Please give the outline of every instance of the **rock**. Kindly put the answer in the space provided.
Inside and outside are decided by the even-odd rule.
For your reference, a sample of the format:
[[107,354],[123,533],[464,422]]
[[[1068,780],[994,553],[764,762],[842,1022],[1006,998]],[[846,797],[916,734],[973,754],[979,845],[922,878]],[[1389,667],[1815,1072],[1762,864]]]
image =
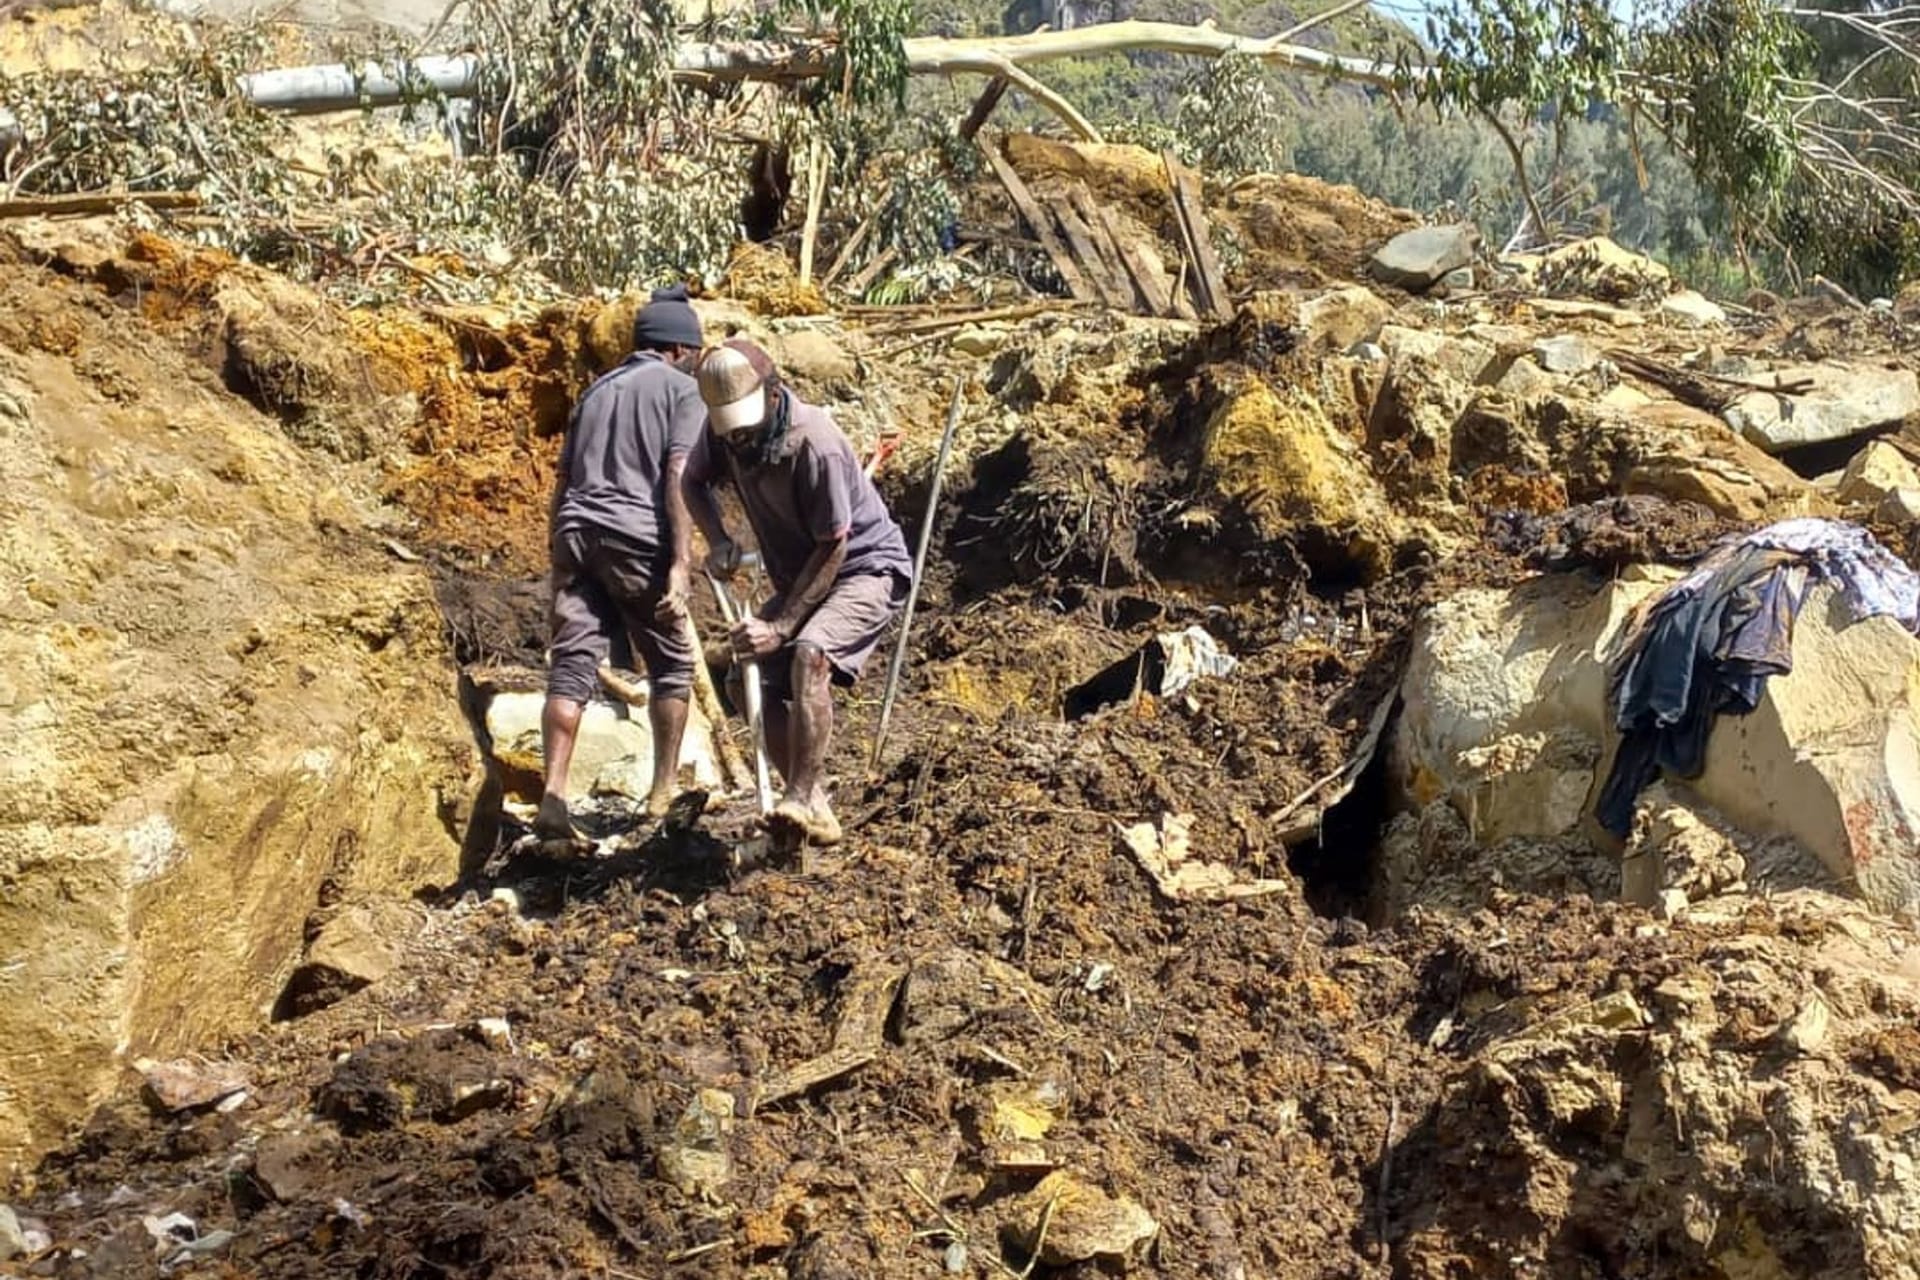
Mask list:
[[1781,1041],[1789,1050],[1802,1055],[1815,1055],[1826,1045],[1831,1028],[1832,1012],[1826,1000],[1817,992],[1813,992],[1795,1015],[1781,1029]]
[[[1920,829],[1920,641],[1886,617],[1851,623],[1845,603],[1823,586],[1812,591],[1796,622],[1791,676],[1772,679],[1759,708],[1747,717],[1721,717],[1713,726],[1704,774],[1683,787],[1742,831],[1758,837],[1785,836],[1816,857],[1826,873],[1889,910],[1920,906],[1920,858],[1910,833]],[[1541,796],[1596,782],[1604,763],[1580,767],[1565,753],[1517,753],[1504,773],[1481,754],[1520,734],[1582,735],[1596,748],[1611,741],[1605,698],[1605,663],[1632,606],[1674,578],[1673,571],[1640,570],[1596,590],[1567,579],[1542,579],[1511,590],[1465,591],[1433,607],[1418,630],[1402,687],[1404,706],[1392,748],[1390,776],[1406,808],[1446,799],[1467,821],[1478,839],[1495,832],[1561,825],[1567,813],[1542,823]],[[1558,835],[1587,830],[1585,804],[1579,822]]]
[[1842,439],[1903,421],[1920,411],[1920,381],[1913,370],[1827,364],[1779,368],[1772,373],[1783,383],[1810,382],[1812,387],[1803,394],[1784,395],[1761,389],[1744,393],[1725,407],[1724,418],[1738,432],[1768,453]]
[[510,1023],[506,1018],[495,1017],[479,1019],[474,1026],[483,1043],[497,1052],[511,1052],[513,1048],[513,1040]]
[[1495,384],[1496,389],[1525,405],[1555,394],[1558,389],[1556,382],[1532,358],[1522,357],[1514,360]]
[[[643,801],[651,788],[652,744],[650,724],[643,710],[595,700],[584,708],[569,776],[568,800],[575,803],[596,795],[616,795]],[[494,758],[502,767],[507,797],[536,804],[541,790],[542,764],[541,717],[545,701],[544,691],[514,688],[485,691],[484,713]],[[681,757],[682,784],[716,791],[723,784],[713,744],[713,729],[697,704],[689,710]]]
[[1874,518],[1880,523],[1903,526],[1920,523],[1920,488],[1901,487],[1887,494],[1876,508]]
[[1685,913],[1689,905],[1688,894],[1682,890],[1672,888],[1659,891],[1655,912],[1661,919],[1669,921],[1675,920]]
[[1421,357],[1430,360],[1463,383],[1476,384],[1491,374],[1497,364],[1497,350],[1491,344],[1469,337],[1459,337],[1433,331],[1390,325],[1380,329],[1378,339],[1391,361],[1397,363],[1409,357]]
[[1567,476],[1570,493],[1582,495],[1640,494],[1698,503],[1733,520],[1751,521],[1797,514],[1825,514],[1829,509],[1809,485],[1783,463],[1766,455],[1708,412],[1672,402],[1654,402],[1626,412],[1610,407],[1590,409],[1577,405],[1548,405],[1548,420],[1565,415],[1565,424],[1550,429],[1556,444],[1554,466]]
[[1302,345],[1310,349],[1328,351],[1347,350],[1372,340],[1392,315],[1392,306],[1371,290],[1359,284],[1320,294],[1297,303],[1296,325],[1302,335]]
[[1720,306],[1693,290],[1683,289],[1663,299],[1659,307],[1662,316],[1672,322],[1691,327],[1724,326],[1727,322],[1727,314]]
[[674,1128],[671,1142],[661,1150],[656,1160],[659,1176],[689,1198],[707,1199],[717,1195],[731,1177],[732,1165],[724,1143],[734,1128],[735,1100],[731,1094],[715,1089],[702,1089],[694,1096]]
[[836,341],[815,327],[805,327],[774,335],[769,341],[768,353],[782,371],[802,390],[816,392],[837,385],[853,382],[857,375],[857,367],[851,355]]
[[1873,441],[1852,458],[1843,474],[1837,492],[1840,501],[1875,507],[1897,489],[1920,490],[1920,472],[1900,449],[1884,441]]
[[[323,881],[351,899],[406,894],[457,878],[461,852],[445,815],[469,786],[474,742],[449,689],[450,656],[432,574],[387,553],[370,479],[297,446],[279,421],[208,377],[199,341],[220,341],[221,322],[178,341],[149,325],[142,308],[100,308],[93,289],[19,262],[4,270],[8,314],[54,314],[73,326],[73,357],[41,349],[26,357],[0,332],[0,484],[9,506],[0,528],[0,581],[11,585],[0,625],[0,880],[0,989],[0,1167],[29,1166],[120,1081],[129,1048],[159,1061],[258,1027],[297,958]],[[291,321],[319,305],[306,294]]]
[[0,1262],[5,1262],[28,1253],[27,1239],[14,1210],[9,1206],[0,1203]]
[[1008,340],[1008,332],[1001,326],[969,325],[959,330],[951,341],[951,349],[958,353],[979,358],[990,358],[1004,348]]
[[1619,302],[1666,292],[1672,282],[1668,269],[1657,261],[1625,248],[1604,235],[1570,243],[1539,256],[1534,276],[1540,286],[1561,294],[1572,294],[1608,302]]
[[1528,306],[1541,315],[1572,319],[1585,319],[1594,320],[1617,327],[1638,327],[1645,324],[1645,316],[1638,312],[1594,302],[1570,299],[1536,298],[1528,301]]
[[1478,231],[1469,224],[1423,227],[1397,235],[1375,253],[1371,262],[1372,274],[1382,282],[1417,293],[1429,289],[1455,270],[1471,266],[1478,247]]
[[1602,352],[1582,336],[1569,334],[1539,340],[1533,345],[1532,354],[1541,369],[1554,374],[1578,374],[1594,367],[1604,358]]
[[1447,273],[1440,281],[1437,290],[1446,295],[1452,295],[1474,291],[1476,282],[1473,269],[1469,267],[1462,267]]
[[1388,357],[1384,348],[1373,342],[1360,342],[1350,348],[1347,353],[1350,357],[1372,363],[1385,363]]
[[1359,445],[1335,427],[1320,404],[1304,387],[1288,386],[1284,393],[1254,381],[1231,395],[1215,409],[1207,425],[1204,461],[1212,482],[1225,498],[1245,502],[1268,537],[1293,532],[1305,556],[1359,567],[1369,578],[1387,570],[1401,524],[1385,498]]
[[379,901],[350,906],[326,922],[310,946],[306,958],[290,978],[279,1009],[283,1016],[304,1016],[382,980],[399,962],[404,939],[420,927],[418,917],[405,903]]
[[1015,1203],[1002,1232],[1013,1245],[1029,1255],[1037,1252],[1041,1265],[1057,1267],[1099,1259],[1125,1261],[1140,1246],[1154,1239],[1160,1226],[1144,1208],[1129,1199],[1112,1197],[1067,1171],[1055,1171]]
[[247,1088],[248,1080],[245,1068],[238,1063],[183,1059],[162,1063],[140,1058],[134,1065],[142,1073],[144,1090],[149,1102],[163,1112],[173,1113],[210,1107]]

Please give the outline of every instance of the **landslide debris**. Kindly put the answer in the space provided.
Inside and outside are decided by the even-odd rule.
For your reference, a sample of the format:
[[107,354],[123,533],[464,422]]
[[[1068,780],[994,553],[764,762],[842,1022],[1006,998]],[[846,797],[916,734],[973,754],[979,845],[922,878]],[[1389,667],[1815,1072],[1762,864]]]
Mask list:
[[[277,1023],[218,1045],[248,1083],[231,1107],[156,1116],[132,1079],[8,1191],[46,1273],[426,1276],[1096,1274],[1125,1265],[1173,1276],[1911,1274],[1916,933],[1792,870],[1796,851],[1734,826],[1682,786],[1648,793],[1633,848],[1660,850],[1663,912],[1618,903],[1619,858],[1543,817],[1579,816],[1597,752],[1560,722],[1516,723],[1495,750],[1443,752],[1450,774],[1399,768],[1410,753],[1408,655],[1447,613],[1534,599],[1560,625],[1606,596],[1609,577],[1696,555],[1725,529],[1798,511],[1860,510],[1740,438],[1700,392],[1820,325],[1787,305],[1703,331],[1666,319],[1661,278],[1602,250],[1551,267],[1552,290],[1418,300],[1352,283],[1365,259],[1412,220],[1347,191],[1321,191],[1325,226],[1284,177],[1235,188],[1253,264],[1234,320],[1214,327],[1065,308],[901,333],[929,317],[798,315],[776,269],[755,267],[764,312],[709,299],[709,321],[782,341],[864,450],[900,431],[881,481],[910,524],[918,516],[943,398],[964,375],[967,412],[891,752],[867,773],[874,683],[849,698],[834,761],[851,841],[833,856],[734,870],[741,806],[638,829],[587,863],[514,859],[511,807],[464,876],[352,948],[338,942],[372,912],[309,921],[309,975]],[[95,243],[44,227],[16,261],[41,265],[0,329],[10,360],[117,325],[184,383],[197,360],[231,430],[317,469],[358,468],[410,521],[379,532],[428,564],[458,658],[539,662],[544,488],[566,399],[618,343],[631,303],[514,313],[447,309],[338,312],[250,269],[167,243]],[[1258,897],[1184,903],[1157,889],[1121,830],[1177,818],[1196,857],[1264,885]],[[1023,165],[1057,165],[1160,236],[1145,154],[1032,143],[1012,150]],[[1170,697],[1146,687],[1143,645],[1198,625],[1239,664]],[[122,405],[148,394],[147,371],[102,360],[101,398]],[[1541,653],[1477,653],[1503,697]],[[305,316],[326,343],[288,342],[286,316]],[[1879,329],[1873,358],[1899,364],[1897,330]]]

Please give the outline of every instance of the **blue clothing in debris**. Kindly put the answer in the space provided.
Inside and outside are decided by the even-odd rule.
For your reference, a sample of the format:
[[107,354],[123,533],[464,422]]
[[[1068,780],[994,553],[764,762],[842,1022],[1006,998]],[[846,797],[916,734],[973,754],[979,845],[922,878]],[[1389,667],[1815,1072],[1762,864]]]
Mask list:
[[1770,676],[1792,671],[1792,629],[1810,579],[1832,583],[1850,603],[1855,618],[1890,615],[1911,630],[1920,630],[1920,578],[1859,527],[1809,517],[1778,523],[1724,544],[1646,608],[1609,674],[1610,709],[1622,739],[1600,794],[1597,815],[1602,826],[1620,837],[1630,832],[1638,794],[1664,770],[1683,779],[1697,777],[1704,769],[1707,743],[1714,720],[1721,714],[1747,715],[1757,707]]

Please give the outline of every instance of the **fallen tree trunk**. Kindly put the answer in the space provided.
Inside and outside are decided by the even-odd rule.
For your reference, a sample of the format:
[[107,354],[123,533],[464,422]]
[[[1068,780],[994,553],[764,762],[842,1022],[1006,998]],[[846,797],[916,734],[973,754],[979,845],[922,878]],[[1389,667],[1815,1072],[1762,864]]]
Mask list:
[[[1253,57],[1272,67],[1324,73],[1340,79],[1393,89],[1400,82],[1392,65],[1361,58],[1346,57],[1275,38],[1242,37],[1212,27],[1159,22],[1125,21],[1018,36],[974,38],[917,37],[903,41],[909,73],[924,75],[977,74],[1002,77],[1057,114],[1083,139],[1099,140],[1098,130],[1064,99],[1034,79],[1023,67],[1065,58],[1136,52],[1161,52],[1213,58],[1229,53]],[[241,88],[257,106],[291,114],[316,114],[395,105],[430,93],[463,98],[476,92],[482,68],[480,55],[425,56],[410,62],[319,65],[272,70],[241,77]],[[827,40],[786,42],[751,41],[683,44],[674,53],[677,76],[792,83],[827,73],[835,46]],[[1433,73],[1424,67],[1407,72],[1416,81]]]

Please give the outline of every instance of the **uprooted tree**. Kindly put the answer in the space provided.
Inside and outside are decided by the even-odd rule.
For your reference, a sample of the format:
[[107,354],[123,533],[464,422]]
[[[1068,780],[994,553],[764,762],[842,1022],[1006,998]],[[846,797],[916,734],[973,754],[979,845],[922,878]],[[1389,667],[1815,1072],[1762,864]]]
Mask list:
[[[728,248],[745,192],[737,144],[753,143],[762,166],[801,157],[810,215],[831,195],[886,223],[871,246],[912,247],[905,261],[932,256],[940,241],[917,223],[950,215],[951,200],[912,198],[941,182],[926,157],[943,146],[956,156],[952,123],[907,119],[903,90],[911,76],[981,75],[1006,83],[1090,141],[1101,131],[1035,71],[1060,59],[1151,53],[1238,60],[1372,86],[1398,100],[1483,116],[1505,140],[1530,213],[1517,239],[1545,232],[1528,160],[1554,140],[1554,124],[1604,106],[1624,114],[1629,130],[1680,148],[1740,242],[1773,243],[1787,256],[1878,249],[1920,213],[1920,136],[1913,125],[1914,15],[1867,0],[1793,9],[1765,0],[1677,0],[1651,19],[1629,25],[1603,0],[1457,0],[1430,19],[1427,44],[1344,57],[1297,42],[1308,23],[1268,38],[1245,37],[1203,26],[1128,21],[1006,38],[911,37],[908,0],[791,0],[770,13],[723,15],[696,29],[678,27],[666,1],[552,0],[540,7],[470,1],[466,55],[431,57],[394,49],[338,65],[245,73],[245,54],[220,45],[110,87],[61,77],[23,78],[5,86],[2,104],[18,121],[0,176],[16,194],[126,187],[192,187],[218,209],[246,207],[256,252],[260,225],[295,226],[286,176],[260,164],[263,114],[459,102],[475,151],[447,172],[425,173],[383,206],[405,211],[403,237],[504,261],[534,260],[571,288],[712,267]],[[283,235],[312,255],[358,251],[336,228]],[[784,170],[769,184],[778,200],[799,183]],[[330,176],[351,186],[351,165]]]

